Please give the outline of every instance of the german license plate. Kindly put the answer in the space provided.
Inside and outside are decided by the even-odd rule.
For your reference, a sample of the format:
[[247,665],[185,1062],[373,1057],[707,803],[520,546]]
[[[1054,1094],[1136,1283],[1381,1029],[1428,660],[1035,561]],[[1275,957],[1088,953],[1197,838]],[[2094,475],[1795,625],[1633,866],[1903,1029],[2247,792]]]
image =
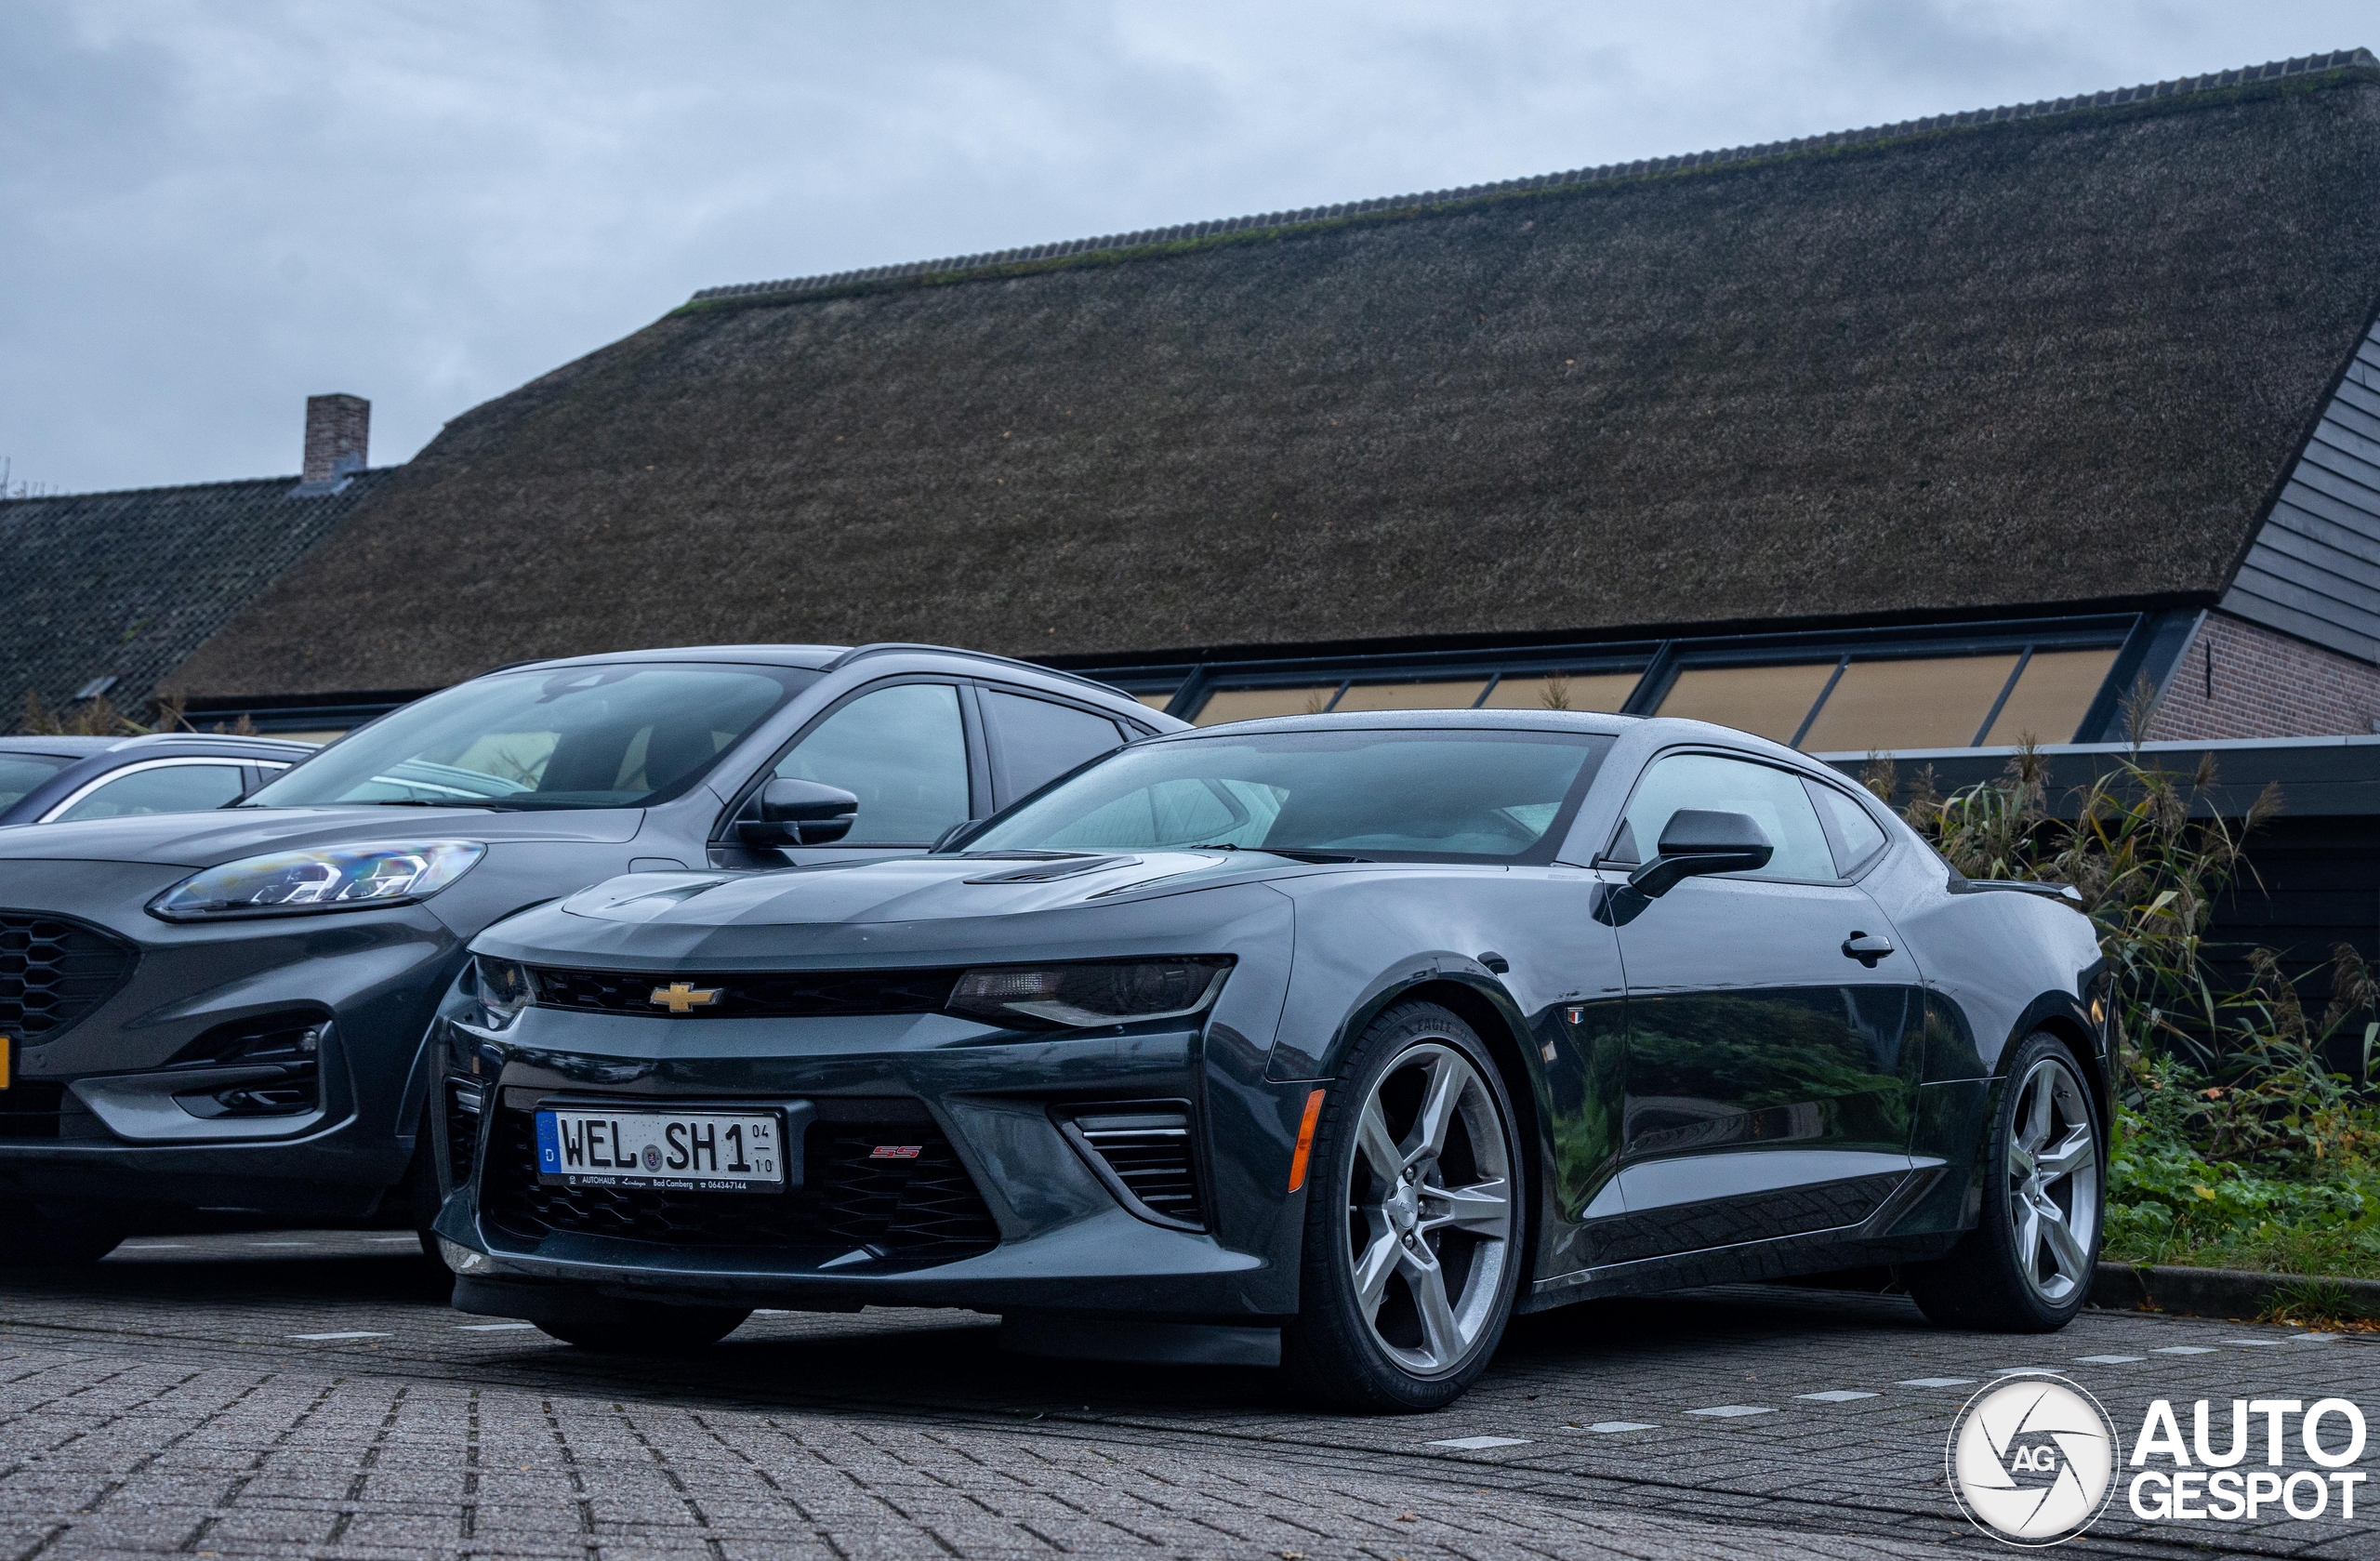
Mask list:
[[776,1113],[598,1111],[556,1107],[535,1113],[539,1182],[576,1187],[608,1186],[721,1192],[782,1192],[787,1182],[783,1123]]

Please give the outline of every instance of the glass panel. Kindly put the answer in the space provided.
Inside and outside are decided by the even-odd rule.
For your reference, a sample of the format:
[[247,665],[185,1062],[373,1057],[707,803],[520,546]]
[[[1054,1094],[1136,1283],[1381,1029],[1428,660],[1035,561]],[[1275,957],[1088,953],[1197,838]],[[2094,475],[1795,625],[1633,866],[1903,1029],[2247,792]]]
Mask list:
[[776,768],[778,777],[812,780],[851,791],[861,800],[856,821],[841,845],[924,845],[970,815],[967,754],[956,689],[944,683],[900,684],[872,692],[841,707],[806,735]]
[[1195,725],[1207,726],[1231,721],[1285,716],[1319,713],[1328,708],[1340,685],[1335,682],[1328,685],[1257,689],[1218,690],[1209,695],[1194,719]]
[[187,764],[136,771],[103,785],[58,816],[58,821],[115,818],[219,808],[239,797],[245,783],[242,769],[234,764]]
[[2082,720],[2104,683],[2118,654],[2115,649],[2097,650],[2036,653],[2027,664],[2017,684],[1985,739],[1986,746],[2012,746],[2029,735],[2043,743],[2072,742]]
[[1485,681],[1361,684],[1350,687],[1332,708],[1333,711],[1471,708],[1487,684]]
[[1227,845],[1250,850],[1302,850],[1375,856],[1518,859],[1550,856],[1560,823],[1583,790],[1610,738],[1567,733],[1355,731],[1211,736],[1147,744],[1113,756],[1010,814],[968,844],[970,853],[1022,849],[1145,850]]
[[1768,667],[1691,668],[1682,671],[1659,708],[1659,715],[1700,720],[1790,743],[1839,663],[1836,659],[1822,662]]
[[1030,793],[1059,775],[1123,743],[1115,723],[1102,716],[1049,701],[985,689],[981,694],[984,710],[993,728],[1002,797],[1010,801]]
[[1834,788],[1813,782],[1808,785],[1832,824],[1844,850],[1838,866],[1845,876],[1870,858],[1885,841],[1884,830],[1864,808]]
[[1483,705],[1487,708],[1548,708],[1617,713],[1641,681],[1641,673],[1633,671],[1620,673],[1506,677],[1498,682]]
[[74,761],[65,757],[20,753],[0,755],[0,808],[13,804]]
[[1741,876],[1824,881],[1837,877],[1831,854],[1811,801],[1799,778],[1780,769],[1704,754],[1683,754],[1660,760],[1646,773],[1627,808],[1625,826],[1613,855],[1620,860],[1648,860],[1671,817],[1680,810],[1706,810],[1748,814],[1759,824],[1776,850],[1769,864],[1755,873]]
[[600,808],[644,806],[681,791],[710,768],[721,752],[819,674],[796,669],[628,664],[490,675],[410,704],[258,790],[245,806],[283,807],[373,802],[509,808]]
[[1846,668],[1800,744],[1806,751],[1827,752],[1971,746],[2018,660],[2015,654],[1857,662]]

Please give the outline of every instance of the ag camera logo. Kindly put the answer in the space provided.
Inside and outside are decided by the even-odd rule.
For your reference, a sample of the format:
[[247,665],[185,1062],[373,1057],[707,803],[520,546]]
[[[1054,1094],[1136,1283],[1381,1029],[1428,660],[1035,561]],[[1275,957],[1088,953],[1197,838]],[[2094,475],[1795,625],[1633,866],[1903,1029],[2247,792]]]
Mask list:
[[2121,1453],[2110,1420],[2096,1400],[2076,1383],[2044,1372],[2003,1377],[1970,1398],[1954,1425],[1945,1453],[1950,1485],[1968,1518],[1995,1538],[2024,1547],[2043,1547],[2069,1540],[2096,1523],[2109,1502]]

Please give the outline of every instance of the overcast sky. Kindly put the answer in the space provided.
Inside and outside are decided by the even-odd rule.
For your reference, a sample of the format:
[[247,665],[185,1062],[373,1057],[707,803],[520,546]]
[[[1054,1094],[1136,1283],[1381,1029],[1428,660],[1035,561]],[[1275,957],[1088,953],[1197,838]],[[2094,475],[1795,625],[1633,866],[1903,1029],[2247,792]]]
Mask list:
[[294,472],[306,394],[347,390],[372,400],[374,465],[409,457],[454,415],[642,325],[704,285],[820,272],[1704,150],[2173,77],[2380,41],[2380,10],[2368,0],[2102,0],[2067,5],[1926,0],[1665,0],[1665,4],[1452,0],[766,4],[732,0],[309,3],[300,0],[0,0],[0,448],[18,482],[73,491]]

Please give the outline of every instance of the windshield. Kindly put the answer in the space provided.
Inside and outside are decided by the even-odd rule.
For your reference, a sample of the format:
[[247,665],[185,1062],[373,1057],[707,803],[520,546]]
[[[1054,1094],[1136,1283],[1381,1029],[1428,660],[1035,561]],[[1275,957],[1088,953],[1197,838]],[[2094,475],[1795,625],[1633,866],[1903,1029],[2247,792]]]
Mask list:
[[66,757],[18,752],[0,754],[0,807],[12,805],[74,761]]
[[250,796],[241,807],[297,807],[344,803],[554,809],[638,807],[666,800],[694,784],[723,752],[818,674],[792,668],[645,664],[490,675],[420,700],[337,743]]
[[965,843],[965,851],[1171,849],[1203,846],[1321,852],[1370,858],[1548,860],[1610,738],[1584,734],[1440,729],[1299,732],[1170,741],[1119,752],[1026,802]]

